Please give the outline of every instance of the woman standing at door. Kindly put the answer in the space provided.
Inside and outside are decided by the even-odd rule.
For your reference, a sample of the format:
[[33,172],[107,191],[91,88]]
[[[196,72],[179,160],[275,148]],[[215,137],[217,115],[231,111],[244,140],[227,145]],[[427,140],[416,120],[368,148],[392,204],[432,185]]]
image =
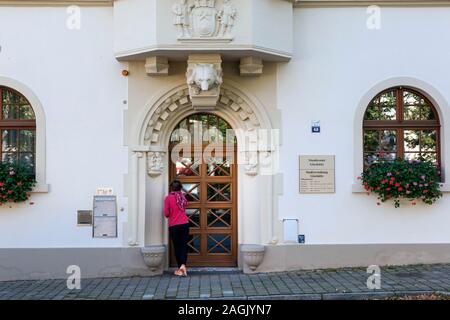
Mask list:
[[167,219],[168,217],[169,227],[169,235],[172,240],[174,248],[176,260],[179,268],[175,271],[175,275],[180,276],[187,276],[187,271],[186,266],[188,251],[189,227],[189,220],[186,214],[186,209],[188,202],[182,192],[182,185],[180,181],[176,180],[171,183],[171,191],[165,199],[164,214]]

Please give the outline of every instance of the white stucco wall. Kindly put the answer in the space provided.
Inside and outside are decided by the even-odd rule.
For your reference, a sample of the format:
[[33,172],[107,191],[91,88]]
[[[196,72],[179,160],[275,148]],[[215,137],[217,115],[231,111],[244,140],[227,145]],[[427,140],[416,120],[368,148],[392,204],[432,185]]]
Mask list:
[[[65,8],[33,7],[25,8],[0,7],[0,76],[14,79],[28,87],[40,100],[46,116],[47,182],[50,186],[50,193],[32,194],[33,205],[26,204],[0,209],[0,247],[82,247],[121,246],[122,222],[127,219],[126,199],[123,199],[123,175],[127,173],[127,154],[123,144],[123,102],[126,98],[127,82],[121,75],[122,66],[114,59],[113,40],[113,8],[81,8],[81,30],[70,30],[66,28],[67,13]],[[119,197],[119,208],[124,205],[125,211],[119,213],[119,237],[115,239],[93,239],[90,227],[76,227],[77,209],[92,209],[92,197],[98,187],[112,187]]]
[[[450,27],[450,8],[381,8],[381,30],[367,30],[366,25],[367,16],[365,7],[357,8],[295,8],[295,37],[294,57],[291,62],[279,67],[279,105],[283,114],[283,141],[281,163],[284,175],[284,193],[279,202],[279,218],[292,217],[299,219],[300,233],[306,235],[306,242],[310,244],[343,243],[450,243],[450,216],[449,212],[450,196],[445,196],[435,206],[418,205],[414,207],[407,205],[400,209],[394,209],[392,204],[376,205],[376,197],[352,193],[352,185],[355,181],[354,161],[362,161],[361,156],[354,160],[354,120],[361,100],[375,85],[392,78],[407,77],[413,79],[440,94],[444,105],[437,105],[442,115],[448,114],[449,110],[442,110],[450,100],[450,80],[448,76],[450,43],[447,31]],[[326,195],[300,195],[298,189],[298,155],[327,154],[336,155],[336,194]],[[311,134],[311,120],[321,120],[322,134]],[[448,150],[444,145],[445,170],[449,170],[450,164]],[[441,119],[443,125],[449,126],[448,119]]]
[[[351,192],[355,179],[355,161],[363,161],[354,157],[355,119],[361,99],[376,86],[393,78],[416,79],[418,84],[427,84],[418,89],[434,88],[427,92],[443,104],[437,106],[443,116],[444,134],[449,124],[450,80],[448,76],[450,43],[446,33],[450,28],[450,8],[382,8],[382,30],[367,30],[366,25],[366,8],[347,8],[297,8],[294,13],[294,57],[291,62],[278,65],[278,88],[257,97],[271,107],[270,94],[277,97],[276,105],[282,110],[282,132],[281,165],[283,176],[283,194],[279,200],[278,218],[299,218],[299,232],[306,235],[307,244],[360,243],[449,243],[450,197],[446,196],[432,207],[421,205],[396,209],[390,204],[377,206],[375,197]],[[122,65],[113,58],[116,50],[144,44],[132,41],[114,44],[114,33],[132,36],[133,28],[117,30],[127,22],[121,18],[114,23],[113,8],[82,8],[81,30],[67,30],[66,25],[66,8],[0,7],[0,77],[11,78],[26,85],[41,102],[46,116],[47,182],[50,186],[50,193],[33,194],[34,206],[22,205],[0,209],[0,247],[114,247],[123,245],[123,222],[127,221],[127,200],[123,198],[124,178],[128,170],[128,153],[124,144],[123,111],[127,97],[127,80],[121,76]],[[119,196],[119,208],[124,206],[124,212],[119,212],[119,237],[115,239],[92,239],[91,228],[76,227],[76,210],[92,208],[92,197],[97,187],[112,187]],[[298,155],[335,153],[337,192],[331,195],[299,195],[298,190]],[[142,89],[154,93],[168,86],[164,77],[141,82]],[[321,120],[322,134],[312,135],[310,126],[312,120]],[[254,94],[258,89],[252,79],[239,80]],[[445,170],[450,171],[450,148],[444,146]],[[284,36],[291,34],[289,29]]]

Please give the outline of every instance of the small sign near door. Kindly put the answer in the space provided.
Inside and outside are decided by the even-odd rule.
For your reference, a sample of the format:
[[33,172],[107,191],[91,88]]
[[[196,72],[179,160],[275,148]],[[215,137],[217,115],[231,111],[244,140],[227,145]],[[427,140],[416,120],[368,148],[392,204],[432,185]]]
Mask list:
[[311,132],[314,134],[319,134],[321,132],[321,128],[320,121],[314,120],[316,121],[312,121],[311,126]]
[[112,195],[114,194],[113,189],[114,188],[106,187],[100,187],[102,188],[97,188],[96,193],[96,195]]

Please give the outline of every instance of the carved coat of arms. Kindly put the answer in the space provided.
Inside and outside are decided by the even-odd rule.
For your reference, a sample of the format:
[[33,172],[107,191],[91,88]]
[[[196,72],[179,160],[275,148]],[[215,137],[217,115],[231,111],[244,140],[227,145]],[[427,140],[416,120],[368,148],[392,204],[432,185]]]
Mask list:
[[174,14],[174,24],[178,29],[178,39],[201,39],[210,38],[231,40],[233,38],[231,33],[236,17],[237,13],[236,9],[230,0],[224,0],[222,7],[220,10],[216,7],[216,0],[194,0],[193,2],[189,2],[189,0],[180,0],[180,3],[175,4],[172,10]]
[[203,6],[195,6],[192,11],[194,36],[203,37],[211,37],[215,36],[216,30],[216,24],[217,10],[215,7]]

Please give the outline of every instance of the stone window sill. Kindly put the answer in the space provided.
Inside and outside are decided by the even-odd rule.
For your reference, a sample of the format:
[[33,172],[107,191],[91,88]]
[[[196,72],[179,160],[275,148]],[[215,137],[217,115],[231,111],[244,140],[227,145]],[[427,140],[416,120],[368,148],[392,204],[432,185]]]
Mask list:
[[[352,193],[364,193],[368,192],[362,187],[362,185],[354,183],[352,186]],[[444,193],[450,193],[450,184],[448,183],[444,183],[442,187],[439,189]]]
[[34,188],[32,192],[33,193],[48,193],[50,188],[50,185],[48,184],[40,184],[38,183]]

